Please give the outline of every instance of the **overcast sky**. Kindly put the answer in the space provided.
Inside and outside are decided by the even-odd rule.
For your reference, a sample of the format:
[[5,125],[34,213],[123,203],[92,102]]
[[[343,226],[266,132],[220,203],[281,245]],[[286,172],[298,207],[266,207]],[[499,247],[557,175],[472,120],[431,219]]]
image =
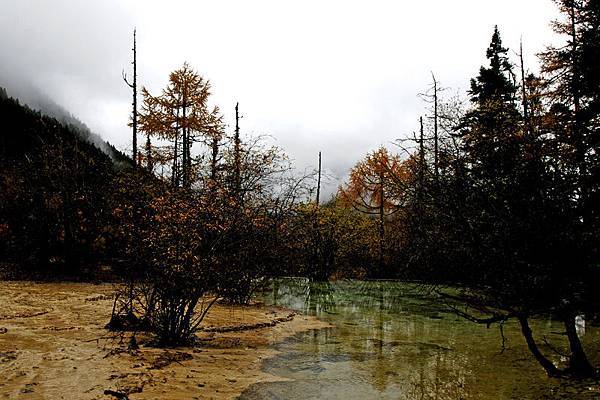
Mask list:
[[134,26],[138,29],[138,82],[156,93],[165,86],[169,72],[187,61],[202,75],[213,83],[213,104],[219,105],[231,126],[235,101],[240,102],[242,132],[272,135],[301,168],[315,164],[318,151],[323,151],[324,166],[340,177],[366,152],[412,133],[426,105],[416,96],[427,88],[432,70],[444,86],[464,92],[481,65],[495,24],[499,26],[506,46],[518,50],[519,37],[523,36],[529,69],[537,70],[536,53],[554,40],[548,23],[558,15],[551,0],[455,0],[387,1],[311,0],[297,1],[275,0],[152,1],[144,0],[0,0],[0,84],[9,88],[27,83],[47,94],[119,149],[129,150],[131,138],[127,125],[130,108],[130,93],[121,78],[121,70],[130,68],[131,37]]

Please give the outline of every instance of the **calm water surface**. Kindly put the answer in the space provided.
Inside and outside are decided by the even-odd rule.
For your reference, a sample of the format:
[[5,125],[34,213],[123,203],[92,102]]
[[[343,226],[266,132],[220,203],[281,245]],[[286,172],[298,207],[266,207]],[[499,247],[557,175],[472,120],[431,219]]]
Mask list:
[[[569,382],[547,378],[528,351],[517,324],[510,322],[504,326],[505,345],[503,350],[501,333],[497,326],[489,328],[466,321],[451,313],[432,295],[414,285],[404,283],[344,281],[333,283],[315,283],[300,279],[278,280],[256,297],[268,304],[284,306],[315,316],[332,324],[332,328],[302,333],[278,346],[280,354],[264,363],[263,368],[266,372],[290,379],[286,382],[254,384],[242,394],[241,399],[500,399],[600,399],[600,382],[589,381]],[[562,324],[549,319],[532,321],[532,327],[539,342],[546,340],[559,350],[565,347]],[[597,365],[600,361],[600,330],[581,320],[580,333],[591,360]],[[553,360],[559,363],[565,359],[556,353]],[[551,349],[541,346],[548,355]]]

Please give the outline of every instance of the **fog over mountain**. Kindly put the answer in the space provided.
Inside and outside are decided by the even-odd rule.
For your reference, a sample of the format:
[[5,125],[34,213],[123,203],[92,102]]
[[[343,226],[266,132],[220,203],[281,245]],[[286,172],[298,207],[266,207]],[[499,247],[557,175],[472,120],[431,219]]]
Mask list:
[[4,83],[0,84],[0,86],[6,90],[6,94],[10,97],[18,99],[20,103],[26,105],[32,109],[54,118],[64,124],[73,127],[78,134],[85,140],[93,144],[112,158],[115,159],[115,149],[104,139],[99,135],[91,130],[87,125],[62,106],[58,104],[48,95],[22,81],[16,80],[9,80]]

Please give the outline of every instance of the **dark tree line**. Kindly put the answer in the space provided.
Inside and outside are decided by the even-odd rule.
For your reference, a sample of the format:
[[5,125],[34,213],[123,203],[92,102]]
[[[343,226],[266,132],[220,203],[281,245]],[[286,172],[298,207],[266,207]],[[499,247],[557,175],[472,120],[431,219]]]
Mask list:
[[[463,289],[448,300],[466,304],[466,308],[453,306],[459,314],[481,323],[502,323],[512,318],[518,320],[530,351],[549,375],[595,376],[596,371],[589,363],[576,331],[575,317],[582,314],[592,316],[598,313],[598,297],[594,288],[598,280],[599,161],[598,156],[599,123],[598,114],[598,47],[599,1],[558,1],[566,21],[555,23],[556,31],[567,35],[565,47],[549,48],[542,54],[543,75],[539,77],[517,73],[496,28],[486,55],[489,62],[471,82],[469,108],[453,129],[449,132],[438,157],[431,155],[422,146],[415,156],[414,179],[399,183],[408,200],[408,214],[397,229],[408,233],[407,247],[412,259],[404,261],[406,276],[432,282],[457,285]],[[541,350],[529,325],[531,317],[552,314],[563,322],[569,349],[568,366],[560,371]]]

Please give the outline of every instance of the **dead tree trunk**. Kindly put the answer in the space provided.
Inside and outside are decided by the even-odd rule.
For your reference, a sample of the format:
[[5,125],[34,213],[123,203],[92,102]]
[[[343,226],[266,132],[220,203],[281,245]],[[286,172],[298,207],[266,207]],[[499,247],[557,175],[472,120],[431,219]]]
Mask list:
[[379,173],[379,186],[380,192],[379,215],[379,266],[380,276],[383,272],[384,268],[384,250],[385,228],[385,205],[384,180],[384,176],[383,165]]
[[178,139],[179,135],[178,128],[176,128],[174,144],[173,168],[172,175],[172,183],[173,187],[178,187],[179,185],[178,172]]
[[574,107],[575,119],[577,124],[580,111],[580,104],[581,102],[579,89],[580,89],[578,72],[577,57],[578,46],[577,33],[576,21],[575,8],[574,2],[572,2],[570,13],[571,25],[571,52],[572,74],[572,92]]
[[241,193],[241,143],[240,139],[239,116],[239,103],[236,103],[235,112],[235,116],[236,124],[235,128],[234,147],[234,188],[236,196],[239,200]]
[[217,174],[218,150],[219,150],[219,139],[217,135],[216,135],[212,137],[211,146],[211,163],[210,168],[211,180],[214,184],[216,182]]
[[419,225],[422,222],[424,194],[424,190],[425,184],[424,180],[425,168],[425,155],[424,138],[424,134],[423,117],[420,117],[420,125],[419,148],[419,170],[418,175],[419,183],[418,181],[417,204],[417,214],[419,218]]
[[433,98],[434,104],[434,173],[435,179],[437,184],[439,180],[439,133],[438,129],[439,125],[438,120],[438,83],[436,79],[434,74],[432,73],[433,82],[434,86]]
[[321,170],[321,152],[319,152],[318,171],[316,198],[316,206],[313,210],[313,238],[312,236],[313,243],[311,247],[313,251],[312,266],[311,264],[312,269],[311,274],[316,277],[323,280],[328,279],[328,272],[324,267],[322,246],[323,242],[319,223],[320,213],[319,206],[320,202]]
[[146,136],[146,166],[147,170],[151,173],[153,171],[154,167],[151,150],[151,140],[149,132]]
[[424,118],[420,117],[420,126],[419,149],[419,159],[420,157],[419,166],[419,201],[422,201],[422,197],[424,185],[425,160],[424,136],[424,132],[423,119]]
[[138,154],[137,143],[137,122],[138,118],[137,105],[137,79],[136,38],[136,31],[134,28],[133,53],[133,80],[130,84],[125,73],[123,73],[123,78],[126,83],[132,90],[133,95],[132,108],[132,155],[133,165],[134,169],[137,168],[139,160]]
[[519,56],[520,60],[521,78],[522,84],[522,96],[523,116],[525,128],[526,132],[529,132],[529,109],[527,95],[527,91],[525,73],[524,59],[523,50],[523,43],[521,38],[520,45],[520,52]]
[[321,179],[322,165],[322,156],[321,152],[319,152],[318,169],[318,178],[317,185],[316,200],[316,204],[318,208],[320,201]]
[[184,188],[188,188],[188,141],[189,141],[187,125],[186,115],[187,111],[186,106],[186,89],[184,84],[183,94],[182,109],[182,121],[181,125],[182,129],[182,185]]

